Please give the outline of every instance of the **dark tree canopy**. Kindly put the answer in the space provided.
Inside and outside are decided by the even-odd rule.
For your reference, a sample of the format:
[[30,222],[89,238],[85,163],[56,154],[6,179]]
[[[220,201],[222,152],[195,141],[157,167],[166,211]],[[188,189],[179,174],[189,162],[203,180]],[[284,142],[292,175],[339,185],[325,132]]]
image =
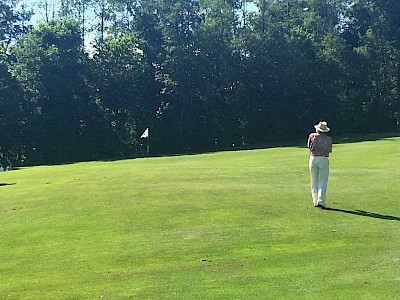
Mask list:
[[150,128],[149,143],[153,154],[183,153],[225,149],[234,146],[252,147],[278,141],[304,138],[319,120],[328,120],[335,134],[359,132],[368,133],[400,131],[400,1],[292,0],[256,0],[252,1],[200,0],[140,0],[64,1],[58,6],[43,0],[45,9],[44,19],[28,27],[31,7],[16,8],[11,1],[0,1],[0,35],[1,43],[0,70],[0,126],[1,148],[17,163],[34,164],[141,156],[147,142],[139,137],[146,127]]

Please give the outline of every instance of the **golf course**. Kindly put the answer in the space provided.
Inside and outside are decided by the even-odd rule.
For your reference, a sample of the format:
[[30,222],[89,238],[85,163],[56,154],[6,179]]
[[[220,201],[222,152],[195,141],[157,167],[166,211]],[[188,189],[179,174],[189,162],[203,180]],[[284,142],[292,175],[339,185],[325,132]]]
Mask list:
[[0,225],[1,231],[0,254],[0,299],[221,299],[400,299],[400,137],[390,136],[353,141],[342,139],[334,144],[330,160],[330,172],[326,203],[333,209],[327,210],[313,207],[310,190],[307,149],[304,145],[162,157],[151,157],[112,161],[99,161],[47,166],[23,167],[0,173]]

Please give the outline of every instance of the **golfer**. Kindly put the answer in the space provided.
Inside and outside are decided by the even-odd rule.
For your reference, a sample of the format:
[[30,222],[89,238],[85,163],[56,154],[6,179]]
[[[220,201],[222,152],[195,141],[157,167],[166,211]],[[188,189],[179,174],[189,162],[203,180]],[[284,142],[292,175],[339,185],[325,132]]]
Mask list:
[[329,172],[329,155],[332,151],[332,139],[327,134],[330,130],[330,129],[325,121],[320,121],[315,127],[316,132],[309,135],[307,144],[310,154],[309,165],[311,184],[311,193],[314,205],[314,207],[318,207],[326,209],[330,208],[325,204],[326,194]]

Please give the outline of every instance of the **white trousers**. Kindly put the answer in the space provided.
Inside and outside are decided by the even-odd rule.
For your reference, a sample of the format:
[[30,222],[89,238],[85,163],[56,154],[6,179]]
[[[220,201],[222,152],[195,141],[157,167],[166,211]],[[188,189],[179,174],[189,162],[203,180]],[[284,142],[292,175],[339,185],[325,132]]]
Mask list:
[[313,201],[315,207],[320,203],[324,204],[326,197],[326,192],[329,174],[329,161],[328,157],[320,156],[310,156],[309,162],[309,166],[311,183],[311,192]]

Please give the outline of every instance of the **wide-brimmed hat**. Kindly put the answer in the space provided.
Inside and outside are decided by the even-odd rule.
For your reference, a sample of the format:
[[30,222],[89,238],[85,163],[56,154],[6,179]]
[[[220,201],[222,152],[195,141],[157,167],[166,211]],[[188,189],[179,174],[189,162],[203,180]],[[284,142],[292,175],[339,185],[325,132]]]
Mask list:
[[314,126],[316,130],[321,132],[325,132],[325,133],[330,131],[330,129],[327,125],[327,122],[323,121],[320,121],[319,124],[315,125]]

